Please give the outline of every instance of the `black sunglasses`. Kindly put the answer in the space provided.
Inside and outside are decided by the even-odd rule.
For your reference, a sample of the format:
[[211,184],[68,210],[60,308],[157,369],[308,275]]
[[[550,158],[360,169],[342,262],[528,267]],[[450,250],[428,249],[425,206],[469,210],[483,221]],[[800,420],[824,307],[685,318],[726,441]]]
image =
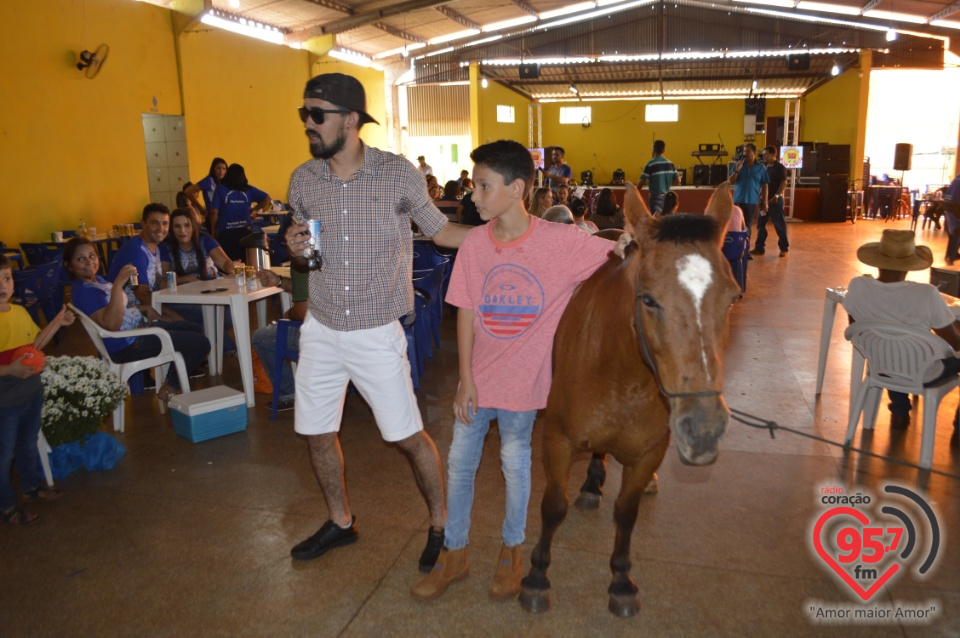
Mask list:
[[310,108],[300,107],[298,110],[299,117],[304,124],[309,116],[316,125],[322,125],[324,121],[324,114],[328,113],[335,114],[346,114],[351,111],[340,109],[332,109]]

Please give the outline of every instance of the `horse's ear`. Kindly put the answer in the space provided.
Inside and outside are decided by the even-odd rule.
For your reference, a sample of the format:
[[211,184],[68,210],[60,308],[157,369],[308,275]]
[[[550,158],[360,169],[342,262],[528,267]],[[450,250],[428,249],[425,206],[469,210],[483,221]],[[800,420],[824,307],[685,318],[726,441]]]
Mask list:
[[733,204],[733,185],[728,182],[724,182],[716,188],[709,201],[704,215],[712,217],[716,220],[720,228],[725,231],[719,234],[721,247],[724,241],[726,229],[729,223],[732,212]]
[[624,211],[626,220],[629,224],[635,237],[642,231],[643,227],[653,219],[637,188],[630,182],[625,182]]

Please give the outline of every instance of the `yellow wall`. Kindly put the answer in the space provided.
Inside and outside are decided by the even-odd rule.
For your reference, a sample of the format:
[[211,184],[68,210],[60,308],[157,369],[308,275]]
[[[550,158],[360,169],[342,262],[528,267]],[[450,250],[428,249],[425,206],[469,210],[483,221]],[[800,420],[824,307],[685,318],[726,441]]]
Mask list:
[[302,93],[310,71],[308,53],[283,46],[279,46],[221,30],[185,31],[180,37],[180,51],[185,123],[191,180],[195,182],[206,176],[213,157],[223,157],[227,162],[243,164],[249,182],[270,194],[271,198],[286,201],[290,174],[295,167],[310,158],[307,140],[296,110],[302,103]]
[[[8,27],[0,43],[0,75],[3,79],[3,97],[0,101],[0,170],[5,186],[7,212],[0,234],[0,240],[9,244],[48,239],[52,230],[76,228],[81,216],[88,225],[106,228],[120,221],[133,221],[149,195],[141,113],[180,114],[180,99],[170,12],[146,3],[112,0],[5,0],[0,3],[0,22]],[[97,77],[91,81],[75,68],[80,50],[96,48],[101,42],[111,45],[110,56]]]
[[[650,102],[634,101],[610,102],[588,102],[583,104],[592,107],[592,124],[588,129],[579,124],[559,124],[559,109],[563,106],[577,106],[572,102],[543,104],[544,144],[564,146],[567,162],[573,169],[575,181],[583,170],[593,170],[595,183],[608,183],[617,167],[625,171],[627,181],[637,182],[645,164],[652,156],[652,145],[655,138],[666,141],[666,156],[678,167],[690,168],[699,162],[689,154],[698,149],[700,143],[720,143],[720,137],[731,157],[736,146],[743,143],[744,100],[682,100],[677,102],[679,109],[678,122],[645,122],[645,105]],[[764,137],[758,136],[754,143],[762,145]],[[688,183],[692,182],[692,170],[687,170]],[[768,100],[768,113],[775,114],[770,108],[774,100]],[[711,164],[712,159],[704,159],[704,163]],[[783,114],[781,101],[778,113]]]
[[[843,73],[805,96],[801,105],[801,141],[851,145],[851,162],[856,160],[858,147],[862,162],[863,139],[858,137],[858,119],[861,109],[861,80],[858,69],[854,68]],[[851,171],[851,175],[856,175],[859,171]]]
[[[496,82],[491,80],[486,89],[478,86],[479,96],[479,127],[478,140],[483,144],[502,139],[517,141],[526,146],[529,142],[528,127],[528,107],[530,100]],[[515,123],[497,123],[497,105],[514,106]]]

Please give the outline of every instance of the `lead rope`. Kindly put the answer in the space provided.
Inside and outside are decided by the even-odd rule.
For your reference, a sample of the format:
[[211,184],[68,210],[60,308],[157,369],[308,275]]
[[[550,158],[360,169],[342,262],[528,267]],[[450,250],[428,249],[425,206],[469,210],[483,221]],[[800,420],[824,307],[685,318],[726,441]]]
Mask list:
[[[775,439],[775,431],[780,430],[867,456],[872,457],[894,464],[929,472],[960,481],[960,475],[933,469],[925,469],[914,463],[886,456],[850,446],[815,435],[800,431],[734,408],[729,408],[732,419],[748,427],[767,430],[771,439]],[[662,384],[658,369],[650,353],[643,329],[641,304],[642,294],[638,289],[636,297],[636,328],[638,333],[642,356],[652,371],[655,380],[661,394],[668,399],[675,398],[710,396],[721,396],[721,391],[705,391],[686,393],[673,393],[666,391]]]

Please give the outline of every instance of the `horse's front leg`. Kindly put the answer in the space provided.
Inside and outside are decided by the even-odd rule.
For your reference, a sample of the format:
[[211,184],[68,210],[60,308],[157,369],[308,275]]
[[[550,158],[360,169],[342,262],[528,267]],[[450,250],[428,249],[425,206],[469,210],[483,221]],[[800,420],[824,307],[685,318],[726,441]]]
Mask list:
[[547,572],[551,559],[550,553],[553,536],[565,518],[569,505],[566,493],[566,485],[567,475],[572,458],[572,448],[562,436],[554,434],[555,430],[548,421],[544,435],[544,462],[546,473],[546,486],[541,505],[541,518],[542,524],[540,538],[532,553],[530,573],[521,581],[520,605],[527,611],[535,613],[547,611],[550,607],[549,584]]
[[588,469],[587,477],[580,489],[580,493],[574,503],[576,508],[582,511],[596,509],[598,508],[602,498],[602,489],[605,482],[606,474],[606,470],[605,455],[600,453],[593,453]]
[[669,437],[664,437],[663,441],[644,455],[635,465],[624,467],[622,487],[614,505],[614,518],[616,529],[614,550],[610,562],[613,577],[608,590],[610,611],[619,617],[632,617],[638,612],[640,605],[638,594],[638,587],[630,575],[631,566],[630,551],[631,536],[637,519],[641,495],[662,461],[669,443]]

